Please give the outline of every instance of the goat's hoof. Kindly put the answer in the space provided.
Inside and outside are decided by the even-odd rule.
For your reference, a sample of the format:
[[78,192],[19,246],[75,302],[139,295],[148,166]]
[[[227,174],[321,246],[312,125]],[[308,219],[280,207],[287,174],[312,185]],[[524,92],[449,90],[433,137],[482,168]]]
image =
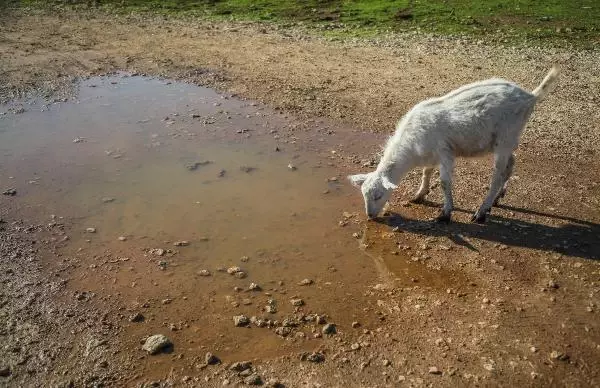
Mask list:
[[471,222],[477,223],[480,224],[485,224],[487,219],[487,214],[484,212],[477,211],[471,218]]
[[442,212],[434,219],[435,222],[440,223],[449,223],[451,220],[451,216],[450,214],[446,214]]

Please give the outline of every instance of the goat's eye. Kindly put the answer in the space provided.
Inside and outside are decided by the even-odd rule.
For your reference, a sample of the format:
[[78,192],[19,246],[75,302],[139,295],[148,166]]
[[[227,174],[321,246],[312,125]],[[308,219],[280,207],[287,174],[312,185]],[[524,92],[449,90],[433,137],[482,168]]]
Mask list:
[[383,195],[380,193],[375,193],[373,197],[373,200],[377,201],[381,199]]

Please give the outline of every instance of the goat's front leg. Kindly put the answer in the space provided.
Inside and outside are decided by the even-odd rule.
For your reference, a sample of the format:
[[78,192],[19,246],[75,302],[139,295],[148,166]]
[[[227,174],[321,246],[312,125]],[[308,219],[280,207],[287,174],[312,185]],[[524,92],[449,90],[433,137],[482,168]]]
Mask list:
[[411,202],[416,203],[423,203],[425,196],[429,193],[430,189],[430,181],[433,171],[433,167],[424,167],[423,170],[421,182],[420,186],[417,192]]
[[488,194],[477,212],[472,217],[471,221],[478,223],[485,223],[487,215],[490,211],[493,204],[507,180],[508,166],[512,153],[507,154],[496,154],[495,159],[494,170]]
[[452,185],[452,179],[454,164],[454,156],[447,156],[442,159],[440,165],[440,176],[441,186],[443,191],[444,197],[444,202],[442,210],[440,214],[436,219],[437,222],[441,222],[448,223],[451,219],[451,215],[453,208]]

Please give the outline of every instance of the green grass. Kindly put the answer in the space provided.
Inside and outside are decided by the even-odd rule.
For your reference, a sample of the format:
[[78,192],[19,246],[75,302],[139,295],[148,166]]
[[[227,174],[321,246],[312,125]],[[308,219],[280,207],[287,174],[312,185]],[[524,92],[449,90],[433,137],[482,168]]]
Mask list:
[[[382,31],[395,31],[418,30],[443,34],[465,34],[478,36],[495,35],[509,40],[525,38],[539,40],[555,40],[575,43],[596,44],[600,42],[600,0],[383,0],[379,1],[367,0],[302,0],[298,1],[280,0],[100,0],[101,6],[126,12],[137,11],[147,11],[170,14],[189,15],[221,19],[278,21],[301,21],[307,25],[327,26],[329,31],[337,29],[340,34],[355,34],[371,30]],[[48,3],[38,0],[23,0],[24,3]],[[53,3],[67,3],[60,0]]]

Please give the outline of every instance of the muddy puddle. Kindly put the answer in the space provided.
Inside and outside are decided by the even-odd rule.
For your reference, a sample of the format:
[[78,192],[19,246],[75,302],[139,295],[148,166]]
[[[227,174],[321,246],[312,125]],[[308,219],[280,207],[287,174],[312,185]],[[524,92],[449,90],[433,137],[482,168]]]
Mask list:
[[[1,189],[16,188],[16,196],[2,196],[3,207],[10,215],[64,225],[64,233],[54,237],[64,262],[76,269],[68,285],[83,303],[102,303],[121,312],[123,332],[121,343],[131,351],[131,358],[145,364],[149,375],[166,370],[171,359],[185,357],[185,367],[195,368],[208,350],[229,361],[285,355],[293,351],[318,348],[320,327],[309,314],[324,315],[341,330],[351,331],[354,320],[369,328],[379,321],[376,302],[367,290],[382,282],[442,289],[455,280],[452,274],[410,260],[402,250],[385,248],[398,244],[389,227],[380,225],[364,228],[361,196],[344,180],[351,164],[335,152],[339,144],[361,144],[365,141],[349,131],[339,131],[322,121],[303,123],[257,104],[191,85],[127,75],[116,75],[83,81],[74,102],[14,104],[0,109],[0,168]],[[175,344],[172,354],[164,357],[144,357],[139,340],[157,332],[169,336]],[[235,328],[232,317],[243,314],[273,321],[293,320],[285,337],[275,333],[274,327]],[[135,312],[144,315],[143,322],[128,322]],[[240,267],[243,275],[227,273],[230,267]],[[250,291],[251,282],[260,287]]]

